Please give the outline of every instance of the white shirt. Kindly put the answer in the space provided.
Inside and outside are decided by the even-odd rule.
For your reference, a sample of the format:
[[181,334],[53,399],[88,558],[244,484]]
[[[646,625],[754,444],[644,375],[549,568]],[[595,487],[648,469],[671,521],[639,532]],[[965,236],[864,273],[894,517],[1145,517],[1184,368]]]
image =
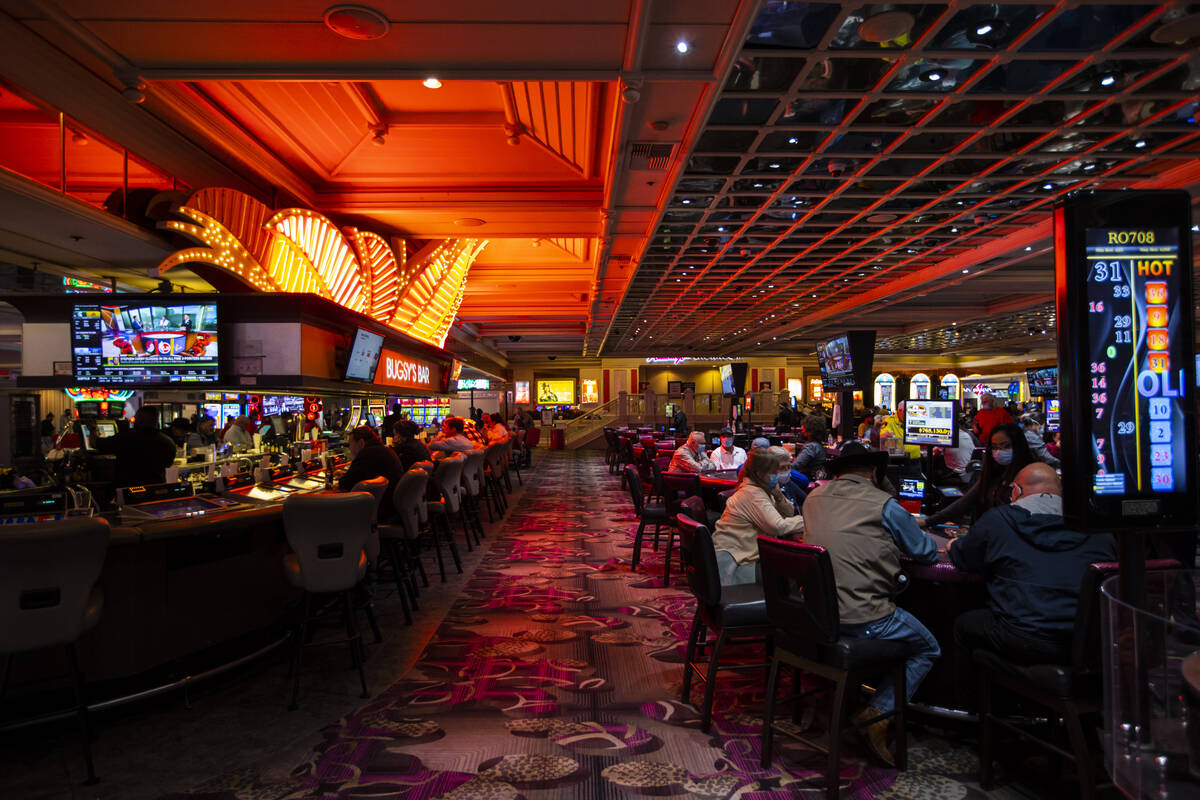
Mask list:
[[723,446],[715,449],[709,453],[709,457],[716,465],[719,470],[735,469],[741,466],[747,459],[746,451],[742,448],[734,446],[728,452]]
[[235,424],[230,426],[223,438],[224,443],[235,445],[249,446],[253,446],[253,440],[250,434],[240,426]]
[[974,442],[971,436],[967,431],[960,429],[958,435],[958,446],[954,448],[945,448],[943,452],[946,466],[957,474],[962,475],[971,459],[975,448]]

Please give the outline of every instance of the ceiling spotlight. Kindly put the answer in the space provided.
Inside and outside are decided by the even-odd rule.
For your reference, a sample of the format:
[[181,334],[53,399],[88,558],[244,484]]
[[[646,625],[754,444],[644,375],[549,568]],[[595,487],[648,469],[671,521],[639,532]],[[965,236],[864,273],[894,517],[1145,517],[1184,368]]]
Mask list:
[[969,268],[966,268],[962,270],[962,274],[969,274]]
[[532,240],[532,246],[536,248],[541,246],[541,240],[540,238],[536,238]]
[[1113,72],[1107,72],[1102,74],[1099,80],[1100,86],[1105,87],[1113,86],[1117,81],[1117,74]]
[[997,18],[984,19],[968,29],[965,36],[971,43],[990,46],[998,44],[1003,38],[1007,30],[1007,24],[1004,20]]
[[1054,185],[1051,183],[1047,183],[1043,185],[1043,189],[1048,191],[1053,189]]
[[958,227],[952,227],[951,230],[952,233],[958,233],[959,231]]
[[795,145],[798,144],[798,138],[796,137],[790,137],[788,138],[787,143],[791,145]]
[[920,74],[920,79],[924,81],[933,83],[940,82],[943,76],[939,69],[928,69]]
[[1090,162],[1083,164],[1083,170],[1088,171],[1093,170],[1097,166],[1095,162]]
[[683,204],[689,204],[692,202],[691,199],[685,198],[681,200]]
[[717,230],[719,231],[717,232],[724,232],[725,230],[725,226],[718,226]]
[[344,38],[363,41],[378,39],[386,35],[391,27],[387,17],[377,10],[363,6],[348,4],[338,4],[327,9],[324,14],[324,23],[329,30]]
[[779,169],[781,166],[781,164],[777,162],[773,162],[768,165],[770,169]]
[[1134,142],[1134,147],[1138,149],[1144,148],[1147,144],[1146,140],[1142,139],[1138,139],[1138,140]]
[[1033,251],[1032,250],[1032,246],[1028,246],[1028,245],[1023,249],[1027,252]]
[[373,131],[372,144],[376,146],[382,146],[386,144],[386,138],[387,129],[384,127],[374,128]]
[[690,50],[690,43],[685,40],[680,40],[676,43],[675,48],[676,52],[680,54],[687,54]]
[[85,134],[77,130],[73,130],[71,138],[72,143],[78,145],[83,146],[88,144],[89,140]]
[[424,79],[423,84],[426,88],[433,89],[437,89],[442,87],[442,82],[436,77],[431,76]]

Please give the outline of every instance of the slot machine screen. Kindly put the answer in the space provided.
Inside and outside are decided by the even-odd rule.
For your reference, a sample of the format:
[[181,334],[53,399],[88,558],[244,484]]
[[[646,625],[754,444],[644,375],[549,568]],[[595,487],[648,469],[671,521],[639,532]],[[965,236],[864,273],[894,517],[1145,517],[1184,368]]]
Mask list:
[[116,304],[94,303],[73,305],[71,324],[73,374],[79,384],[127,385],[216,383],[219,379],[218,319],[216,302],[168,304],[142,301]]
[[98,420],[96,424],[97,434],[98,438],[108,438],[116,435],[118,431],[117,423],[112,420]]
[[920,500],[924,498],[925,492],[925,481],[917,478],[906,478],[901,478],[901,483],[899,493],[901,498]]
[[[1059,272],[1059,321],[1069,305],[1068,336],[1060,336],[1060,365],[1065,354],[1072,362],[1071,376],[1063,375],[1062,418],[1073,423],[1064,428],[1064,449],[1077,463],[1064,465],[1064,480],[1087,482],[1066,487],[1067,515],[1108,527],[1137,524],[1189,524],[1196,518],[1195,374],[1189,208],[1186,194],[1171,192],[1098,192],[1081,197],[1079,208],[1069,203],[1056,212],[1056,265]],[[1070,506],[1072,494],[1087,501],[1084,508]]]

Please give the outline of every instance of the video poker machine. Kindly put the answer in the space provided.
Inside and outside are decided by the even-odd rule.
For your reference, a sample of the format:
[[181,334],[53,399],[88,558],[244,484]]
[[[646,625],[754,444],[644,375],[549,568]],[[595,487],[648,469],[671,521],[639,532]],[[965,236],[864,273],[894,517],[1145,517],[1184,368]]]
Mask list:
[[1098,191],[1074,194],[1055,211],[1057,311],[1060,376],[1059,394],[1064,454],[1064,515],[1087,530],[1160,527],[1189,528],[1197,524],[1197,440],[1190,197],[1183,191]]

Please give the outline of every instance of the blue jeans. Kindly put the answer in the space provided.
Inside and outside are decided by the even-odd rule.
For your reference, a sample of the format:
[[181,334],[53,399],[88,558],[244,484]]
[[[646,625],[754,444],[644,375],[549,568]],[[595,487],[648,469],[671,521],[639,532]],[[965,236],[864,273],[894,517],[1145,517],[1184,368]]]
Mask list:
[[[905,641],[916,651],[906,660],[906,700],[910,700],[921,682],[931,669],[933,661],[940,656],[940,648],[936,639],[913,615],[898,607],[892,615],[868,623],[844,624],[840,626],[841,634],[847,637]],[[886,675],[879,684],[871,705],[878,713],[885,714],[894,710],[894,692],[891,677]]]

